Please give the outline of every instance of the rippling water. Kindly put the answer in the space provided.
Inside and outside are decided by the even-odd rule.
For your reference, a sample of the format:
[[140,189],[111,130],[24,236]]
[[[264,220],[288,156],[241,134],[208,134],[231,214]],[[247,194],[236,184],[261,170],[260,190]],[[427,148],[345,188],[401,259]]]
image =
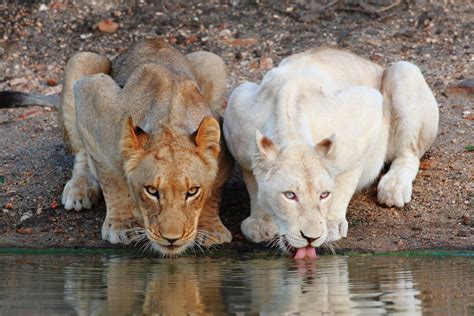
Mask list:
[[126,315],[159,314],[180,315],[188,313],[205,314],[281,314],[285,313],[320,314],[376,314],[397,313],[415,315],[424,313],[444,315],[474,315],[474,257],[465,256],[431,257],[362,256],[358,257],[325,256],[313,261],[294,261],[284,258],[273,257],[256,259],[216,258],[196,258],[164,259],[144,258],[127,255],[50,255],[2,254],[0,258],[0,315],[55,315],[59,314],[100,315]]

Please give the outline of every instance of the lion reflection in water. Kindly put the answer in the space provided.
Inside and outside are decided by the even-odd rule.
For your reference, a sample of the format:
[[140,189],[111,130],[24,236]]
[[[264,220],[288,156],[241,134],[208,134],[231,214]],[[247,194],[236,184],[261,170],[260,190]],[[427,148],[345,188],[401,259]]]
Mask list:
[[[421,314],[421,302],[410,270],[406,270],[403,280],[398,275],[399,271],[387,269],[362,278],[356,272],[349,272],[349,259],[339,257],[325,258],[315,261],[266,260],[262,259],[243,261],[204,259],[188,259],[159,261],[152,259],[144,264],[143,259],[113,257],[104,262],[105,270],[101,279],[90,273],[90,265],[66,267],[65,299],[80,315],[129,314],[163,314],[170,315],[222,313],[276,312],[280,313],[309,312],[337,313],[348,314],[371,312],[403,311],[412,314]],[[367,289],[373,289],[374,296],[367,295]],[[363,287],[353,285],[361,282]]]

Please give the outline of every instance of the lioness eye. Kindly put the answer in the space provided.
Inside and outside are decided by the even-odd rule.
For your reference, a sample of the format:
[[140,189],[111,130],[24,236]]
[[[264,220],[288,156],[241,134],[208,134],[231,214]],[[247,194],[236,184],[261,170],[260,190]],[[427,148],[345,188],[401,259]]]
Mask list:
[[198,187],[193,187],[189,189],[186,195],[186,198],[194,196],[199,192],[200,188]]
[[291,191],[287,191],[283,193],[286,198],[292,200],[296,200],[297,197],[295,193]]
[[145,191],[150,195],[156,198],[157,199],[159,199],[159,193],[157,189],[155,187],[151,186],[145,186]]
[[324,199],[328,197],[330,194],[330,192],[326,191],[322,193],[321,192],[320,199]]

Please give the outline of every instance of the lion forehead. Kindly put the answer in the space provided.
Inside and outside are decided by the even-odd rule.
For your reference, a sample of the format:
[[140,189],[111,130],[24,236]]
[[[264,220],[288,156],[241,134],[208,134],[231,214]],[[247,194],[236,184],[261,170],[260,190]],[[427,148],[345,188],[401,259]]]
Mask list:
[[215,175],[217,171],[217,161],[215,166],[210,165],[197,151],[191,148],[181,147],[166,146],[155,152],[153,157],[154,159],[153,164],[157,173],[167,178],[176,183],[181,182],[184,186],[189,185],[199,185],[201,186],[211,184],[215,178]]

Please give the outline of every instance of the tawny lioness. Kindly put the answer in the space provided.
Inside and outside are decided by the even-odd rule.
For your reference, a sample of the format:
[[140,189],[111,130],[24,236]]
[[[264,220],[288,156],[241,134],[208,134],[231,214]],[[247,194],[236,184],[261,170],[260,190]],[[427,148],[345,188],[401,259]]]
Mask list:
[[[136,44],[113,60],[95,53],[83,52],[74,55],[67,63],[62,94],[58,103],[59,119],[65,144],[76,157],[71,179],[65,184],[62,199],[65,208],[79,210],[92,207],[103,193],[108,211],[102,229],[102,238],[112,243],[129,243],[134,239],[149,242],[150,248],[171,256],[179,254],[195,244],[211,245],[231,241],[231,235],[219,218],[219,210],[222,186],[230,174],[232,160],[225,147],[219,123],[223,111],[226,76],[225,63],[217,55],[202,51],[183,55],[161,40],[153,39]],[[1,99],[6,106],[21,106],[29,103],[54,104],[54,99],[15,93],[3,93]]]

